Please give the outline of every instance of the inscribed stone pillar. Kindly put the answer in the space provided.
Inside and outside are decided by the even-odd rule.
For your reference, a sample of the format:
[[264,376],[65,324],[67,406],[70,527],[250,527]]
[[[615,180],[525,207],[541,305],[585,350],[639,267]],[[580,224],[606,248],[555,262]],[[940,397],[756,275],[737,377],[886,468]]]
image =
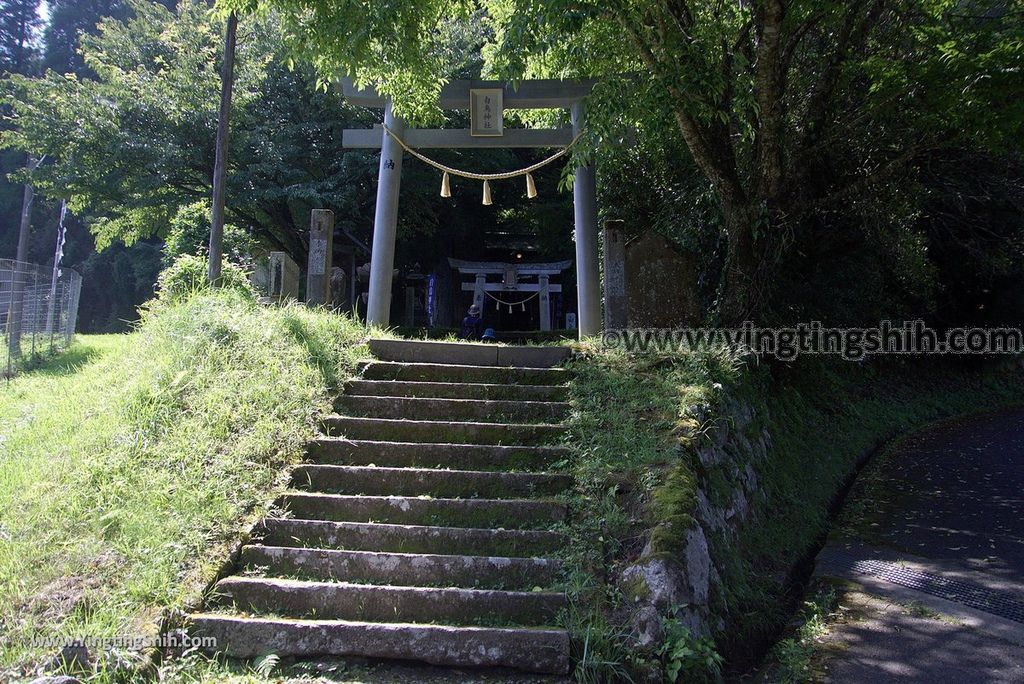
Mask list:
[[604,234],[604,321],[606,329],[621,329],[625,327],[627,322],[625,271],[625,237],[622,227],[623,221],[609,221],[605,223]]
[[332,257],[334,222],[334,215],[332,211],[324,209],[314,209],[311,214],[311,221],[307,275],[306,300],[309,305],[330,305],[330,272],[332,264]]

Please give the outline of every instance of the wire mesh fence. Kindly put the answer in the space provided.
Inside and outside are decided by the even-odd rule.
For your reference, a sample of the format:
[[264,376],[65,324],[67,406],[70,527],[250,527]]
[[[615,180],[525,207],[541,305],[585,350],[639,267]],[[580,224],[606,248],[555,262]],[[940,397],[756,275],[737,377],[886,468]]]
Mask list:
[[60,268],[56,274],[50,269],[34,264],[0,258],[0,328],[3,332],[3,371],[9,377],[27,362],[68,346],[72,339],[76,324],[82,279],[78,273],[68,268]]

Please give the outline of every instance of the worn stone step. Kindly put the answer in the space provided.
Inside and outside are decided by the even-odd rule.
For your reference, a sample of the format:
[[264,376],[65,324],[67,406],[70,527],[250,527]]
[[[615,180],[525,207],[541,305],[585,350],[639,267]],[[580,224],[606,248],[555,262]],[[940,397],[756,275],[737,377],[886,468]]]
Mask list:
[[369,440],[353,440],[331,437],[320,437],[308,443],[306,452],[307,458],[314,463],[352,465],[374,465],[390,467],[441,467],[472,470],[540,470],[568,459],[570,454],[566,446],[516,446],[398,442]]
[[562,402],[486,400],[464,399],[448,399],[409,397],[389,397],[342,395],[335,402],[336,409],[345,415],[365,417],[419,420],[480,420],[488,422],[510,423],[521,422],[556,423],[565,418],[569,411],[569,404]]
[[419,661],[442,666],[506,667],[541,673],[567,674],[570,668],[569,637],[566,631],[558,629],[467,627],[395,623],[375,623],[340,621],[251,618],[213,614],[191,615],[189,632],[194,636],[209,638],[216,646],[207,650],[241,658],[252,658],[273,653],[281,657],[350,656]]
[[567,387],[558,385],[523,385],[476,383],[430,382],[413,382],[382,380],[354,380],[346,384],[345,393],[360,396],[391,396],[514,401],[563,401],[567,396]]
[[569,380],[568,370],[557,368],[536,368],[437,364],[376,361],[368,361],[360,362],[361,378],[369,380],[391,380],[460,383],[511,384],[522,385],[561,385]]
[[542,368],[556,366],[567,359],[571,352],[568,347],[554,346],[524,346],[472,343],[460,343],[428,341],[373,339],[368,342],[371,353],[377,358],[386,361],[468,365],[487,366],[512,366]]
[[477,471],[301,464],[292,471],[292,485],[298,488],[318,492],[410,497],[425,495],[447,498],[488,498],[492,499],[549,496],[559,494],[572,486],[572,477],[557,473],[513,473],[494,471]]
[[549,587],[559,579],[563,566],[558,559],[393,553],[248,545],[241,550],[240,563],[242,568],[271,575],[291,576],[320,580],[356,581],[365,583],[416,586],[447,586],[492,588],[529,591],[536,587]]
[[451,527],[321,521],[273,518],[267,518],[255,531],[256,538],[264,545],[405,553],[519,557],[536,557],[552,554],[564,545],[564,535],[553,531],[459,528]]
[[428,498],[404,496],[389,496],[343,495],[293,492],[284,494],[277,502],[280,507],[298,519],[356,522],[377,522],[397,524],[437,525],[453,527],[474,527],[539,528],[565,520],[566,505],[551,500],[505,499]]
[[270,613],[296,617],[383,622],[421,622],[465,625],[480,624],[498,624],[537,625],[554,624],[558,614],[566,605],[565,594],[558,592],[518,592],[498,590],[418,587],[325,582],[277,578],[233,576],[223,579],[215,585],[210,605],[234,608],[243,612],[258,614]]
[[440,442],[470,444],[498,444],[531,446],[555,443],[565,435],[566,430],[563,426],[550,424],[522,424],[452,421],[402,420],[331,415],[324,418],[323,424],[328,434],[359,440],[387,439],[395,441],[436,443]]

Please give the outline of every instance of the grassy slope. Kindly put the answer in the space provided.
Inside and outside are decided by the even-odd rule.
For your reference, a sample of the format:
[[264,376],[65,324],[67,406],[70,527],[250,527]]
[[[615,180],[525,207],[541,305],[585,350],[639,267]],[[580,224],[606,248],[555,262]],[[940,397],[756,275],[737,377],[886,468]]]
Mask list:
[[137,333],[86,339],[66,355],[12,381],[0,394],[0,638],[0,680],[53,653],[54,649],[31,647],[31,637],[136,636],[165,609],[185,606],[210,577],[225,548],[269,498],[283,467],[299,458],[303,443],[315,432],[314,415],[330,408],[329,389],[349,376],[362,352],[363,330],[343,318],[302,308],[262,309],[230,294],[201,296],[153,314]]
[[577,480],[579,493],[572,500],[569,591],[571,602],[566,624],[583,648],[577,655],[576,679],[585,682],[644,680],[649,676],[659,677],[662,665],[653,654],[635,653],[617,622],[624,596],[611,584],[624,565],[636,559],[649,538],[654,553],[671,553],[679,544],[678,534],[688,528],[695,503],[696,481],[687,448],[700,431],[702,414],[708,414],[724,389],[741,377],[738,361],[727,352],[700,354],[629,354],[583,345],[571,367],[576,375],[571,387],[573,456],[567,465]]
[[[262,509],[283,466],[296,460],[302,443],[312,434],[315,413],[329,408],[329,388],[345,380],[362,351],[362,331],[340,318],[303,309],[263,310],[224,296],[202,298],[158,314],[133,335],[90,338],[67,354],[13,381],[0,396],[0,629],[0,675],[47,653],[28,648],[29,636],[133,635],[160,609],[182,606],[209,577],[219,549]],[[764,370],[740,371],[728,355],[679,356],[625,355],[583,347],[572,392],[575,454],[568,464],[582,487],[574,501],[571,592],[576,599],[568,622],[586,646],[577,674],[585,680],[662,668],[656,657],[625,653],[609,615],[621,597],[605,585],[618,566],[634,557],[650,534],[664,553],[673,549],[672,530],[684,528],[692,511],[695,481],[688,448],[724,391],[740,391],[762,409],[775,438],[776,456],[760,475],[770,495],[769,516],[742,538],[725,570],[732,616],[746,616],[731,623],[733,643],[764,637],[786,617],[779,609],[780,578],[825,525],[828,502],[858,456],[879,439],[941,416],[1016,401],[1020,372],[997,373],[906,365],[887,368],[811,361],[784,367],[769,381]],[[166,664],[164,677],[177,681],[266,681],[252,670],[194,661]]]
[[588,650],[579,654],[578,677],[585,681],[656,675],[665,665],[656,653],[638,654],[625,647],[626,636],[616,624],[623,598],[609,583],[650,539],[652,552],[670,554],[679,548],[678,532],[686,528],[693,513],[696,478],[691,447],[705,422],[714,422],[719,398],[733,394],[751,405],[762,420],[751,428],[769,427],[774,445],[769,459],[757,473],[769,499],[766,505],[733,545],[712,544],[725,588],[715,599],[727,629],[715,635],[719,648],[739,666],[759,654],[790,616],[790,605],[784,596],[788,576],[827,527],[829,505],[859,459],[884,440],[943,417],[1019,403],[1020,367],[962,366],[927,360],[858,364],[837,359],[802,359],[797,363],[743,368],[727,354],[661,356],[653,354],[629,355],[583,348],[583,358],[575,363],[573,442],[576,451],[570,465],[583,491],[574,501],[570,592],[574,600],[567,623]]

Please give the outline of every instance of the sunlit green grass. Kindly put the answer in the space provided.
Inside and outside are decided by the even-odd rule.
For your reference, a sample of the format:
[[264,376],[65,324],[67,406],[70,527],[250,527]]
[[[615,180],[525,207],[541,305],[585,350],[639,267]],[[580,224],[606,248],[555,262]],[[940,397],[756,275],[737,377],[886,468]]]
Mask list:
[[364,352],[364,329],[343,317],[298,307],[265,309],[234,295],[203,295],[153,313],[137,332],[122,336],[84,336],[64,354],[0,386],[0,680],[28,675],[55,650],[31,645],[32,637],[104,637],[144,635],[167,609],[188,607],[225,557],[227,544],[257,516],[271,496],[285,465],[298,460],[303,445],[315,432],[315,415],[330,410],[331,388],[345,381]]
[[[68,349],[42,361],[39,365],[12,379],[0,379],[0,421],[6,424],[11,416],[29,410],[54,391],[63,391],[63,388],[75,380],[68,381],[67,376],[75,374],[88,364],[98,360],[117,349],[122,342],[127,339],[127,335],[79,335],[74,338],[74,344]],[[2,430],[2,434],[6,434],[7,430]]]

